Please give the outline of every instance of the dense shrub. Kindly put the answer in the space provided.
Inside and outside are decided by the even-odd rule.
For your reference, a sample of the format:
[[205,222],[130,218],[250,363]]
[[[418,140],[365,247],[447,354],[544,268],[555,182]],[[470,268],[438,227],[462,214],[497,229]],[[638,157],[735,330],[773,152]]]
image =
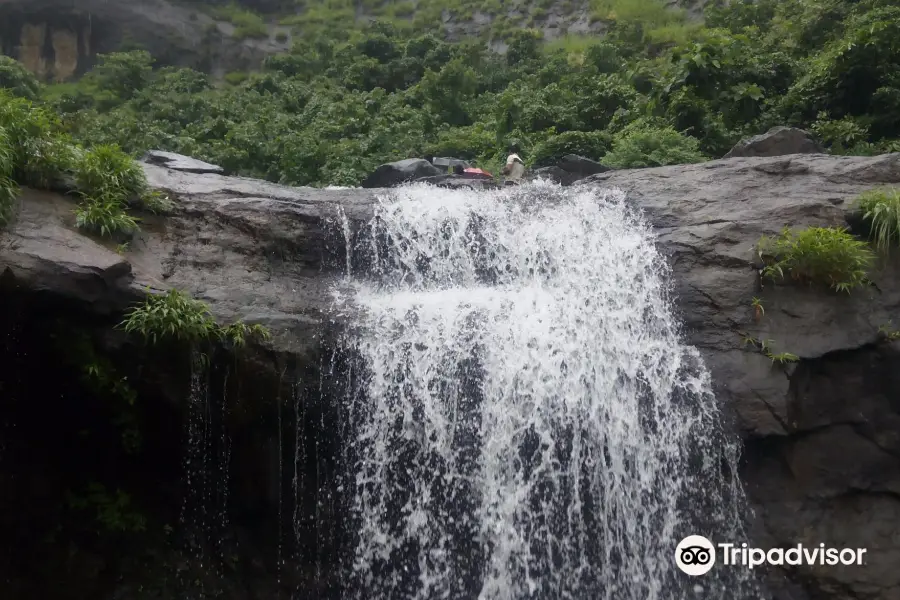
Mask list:
[[38,96],[40,92],[40,85],[35,76],[20,63],[12,58],[0,54],[0,88],[7,90],[11,95],[24,98],[31,100],[35,100]]
[[611,149],[601,161],[604,165],[615,168],[638,168],[702,162],[706,159],[699,149],[699,141],[694,138],[682,135],[670,127],[655,127],[643,121],[637,121],[626,127],[614,137]]

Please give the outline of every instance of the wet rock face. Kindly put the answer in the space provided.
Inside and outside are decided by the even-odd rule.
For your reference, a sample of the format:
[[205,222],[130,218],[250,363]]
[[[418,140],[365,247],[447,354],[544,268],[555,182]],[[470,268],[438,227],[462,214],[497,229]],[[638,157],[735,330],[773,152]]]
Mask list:
[[[861,567],[802,567],[766,573],[781,599],[858,598],[886,600],[896,597],[898,588],[896,565],[900,548],[895,519],[900,514],[898,432],[900,413],[900,349],[882,339],[878,329],[900,315],[900,265],[897,260],[881,261],[871,274],[874,286],[843,294],[820,288],[761,281],[755,264],[754,245],[762,235],[776,235],[785,226],[844,226],[853,221],[852,199],[862,191],[887,184],[900,185],[900,153],[869,158],[816,155],[736,158],[697,165],[602,173],[577,184],[621,187],[654,225],[672,268],[673,297],[685,324],[685,334],[706,358],[720,403],[730,412],[745,441],[742,477],[757,516],[754,540],[761,547],[785,547],[795,545],[868,548],[868,565]],[[774,351],[799,355],[799,363],[783,368],[743,343],[745,337],[771,341]],[[751,304],[753,297],[761,299],[766,313],[757,316]]]
[[[895,600],[898,587],[895,565],[900,549],[895,523],[900,511],[900,380],[900,348],[883,341],[877,330],[900,314],[900,267],[897,260],[882,261],[872,273],[873,286],[844,295],[817,288],[761,281],[754,263],[754,245],[761,235],[775,235],[785,226],[845,226],[852,211],[852,199],[862,191],[885,184],[900,185],[900,154],[871,157],[836,157],[817,155],[736,158],[691,165],[598,173],[576,184],[620,187],[653,225],[670,264],[673,301],[683,320],[685,337],[704,354],[719,399],[746,442],[741,475],[757,516],[752,541],[761,547],[803,544],[869,548],[870,564],[864,567],[813,567],[766,573],[783,599],[855,598]],[[4,282],[53,295],[92,313],[115,313],[141,295],[143,287],[178,287],[207,302],[217,317],[263,323],[274,331],[270,351],[305,365],[316,365],[323,346],[321,331],[335,319],[330,293],[346,269],[347,247],[341,231],[345,224],[353,243],[361,243],[379,189],[322,190],[286,187],[259,181],[176,170],[181,160],[165,160],[166,165],[144,165],[151,184],[178,199],[174,214],[144,221],[144,229],[124,255],[75,232],[70,200],[51,194],[26,191],[16,223],[0,237],[0,273]],[[745,337],[771,341],[775,351],[799,355],[798,364],[783,368],[743,343]],[[757,316],[750,303],[755,296],[762,300],[766,313]],[[258,461],[272,460],[248,455],[241,460]],[[259,437],[242,448],[260,447]],[[271,499],[256,510],[272,510]]]

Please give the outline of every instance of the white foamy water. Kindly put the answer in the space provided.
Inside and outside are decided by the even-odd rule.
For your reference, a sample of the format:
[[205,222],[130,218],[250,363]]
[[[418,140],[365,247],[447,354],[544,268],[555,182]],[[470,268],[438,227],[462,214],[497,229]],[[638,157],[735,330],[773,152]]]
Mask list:
[[666,294],[666,271],[649,229],[626,204],[622,192],[566,189],[538,182],[512,191],[478,192],[411,186],[386,193],[361,248],[350,249],[366,264],[355,271],[349,262],[348,285],[357,328],[347,334],[343,349],[357,357],[354,391],[348,395],[348,462],[356,542],[347,567],[348,597],[398,600],[469,599],[675,600],[690,598],[750,598],[752,586],[730,571],[714,570],[699,582],[676,571],[674,548],[686,534],[701,534],[719,541],[740,541],[741,490],[722,473],[735,472],[735,448],[722,433],[708,378],[696,351],[682,343]]

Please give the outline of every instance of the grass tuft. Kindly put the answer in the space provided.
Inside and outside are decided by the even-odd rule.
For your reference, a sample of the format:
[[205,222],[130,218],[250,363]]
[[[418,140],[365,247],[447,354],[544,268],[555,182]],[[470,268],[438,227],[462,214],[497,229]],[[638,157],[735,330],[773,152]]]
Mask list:
[[869,227],[871,239],[878,250],[887,254],[891,246],[900,243],[900,189],[896,188],[887,189],[871,190],[864,193],[858,198],[858,208],[862,214],[863,219]]
[[785,228],[780,236],[774,238],[765,236],[758,243],[758,254],[765,264],[761,275],[773,279],[781,279],[788,275],[796,281],[812,284],[824,284],[835,290],[849,292],[854,288],[868,284],[868,271],[874,259],[874,254],[865,242],[855,239],[846,229],[811,227],[797,233]]
[[211,314],[207,305],[178,290],[173,289],[163,294],[149,295],[143,303],[128,313],[120,325],[127,333],[136,334],[153,345],[165,340],[173,340],[193,345],[202,342],[223,341],[238,349],[244,347],[249,339],[267,340],[271,337],[268,329],[260,325],[250,325],[239,321],[223,327],[218,324]]

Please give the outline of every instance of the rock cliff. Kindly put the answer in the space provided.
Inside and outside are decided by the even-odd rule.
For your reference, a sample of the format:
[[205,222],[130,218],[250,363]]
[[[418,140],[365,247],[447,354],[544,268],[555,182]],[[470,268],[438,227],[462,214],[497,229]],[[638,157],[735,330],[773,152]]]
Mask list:
[[[734,158],[693,165],[600,173],[576,184],[619,187],[646,213],[671,264],[673,292],[687,338],[704,353],[719,397],[745,441],[741,475],[756,513],[755,541],[759,546],[807,544],[868,548],[865,567],[805,567],[768,574],[781,599],[855,598],[893,600],[900,592],[896,565],[900,552],[895,515],[900,514],[900,343],[883,341],[878,330],[897,318],[900,301],[900,267],[896,260],[879,262],[870,288],[849,294],[760,280],[753,246],[762,234],[776,234],[785,226],[853,224],[852,199],[860,192],[883,184],[900,184],[900,154],[869,157],[810,155]],[[331,322],[329,289],[339,282],[346,261],[343,227],[359,232],[381,190],[292,188],[211,173],[195,174],[146,163],[145,169],[152,186],[168,191],[179,200],[175,214],[147,220],[138,239],[123,253],[74,232],[70,201],[54,194],[26,190],[15,225],[0,237],[0,281],[7,290],[53,297],[90,315],[117,315],[146,289],[176,286],[207,302],[217,317],[267,324],[275,335],[262,362],[271,373],[283,368],[285,356],[316,371]],[[776,351],[797,354],[800,362],[783,369],[741,341],[746,337],[771,340]],[[758,319],[750,303],[754,296],[762,300],[766,312]],[[280,497],[277,491],[265,500],[273,511]],[[327,390],[318,389],[318,402],[327,403]]]
[[229,72],[259,68],[266,56],[287,50],[290,46],[289,37],[276,36],[282,28],[272,27],[269,36],[261,38],[236,39],[232,35],[234,28],[231,24],[217,20],[197,8],[164,0],[4,0],[0,5],[0,51],[19,60],[31,71],[46,80],[63,81],[79,76],[91,68],[97,54],[140,48],[149,51],[160,65],[186,66],[220,75]]

